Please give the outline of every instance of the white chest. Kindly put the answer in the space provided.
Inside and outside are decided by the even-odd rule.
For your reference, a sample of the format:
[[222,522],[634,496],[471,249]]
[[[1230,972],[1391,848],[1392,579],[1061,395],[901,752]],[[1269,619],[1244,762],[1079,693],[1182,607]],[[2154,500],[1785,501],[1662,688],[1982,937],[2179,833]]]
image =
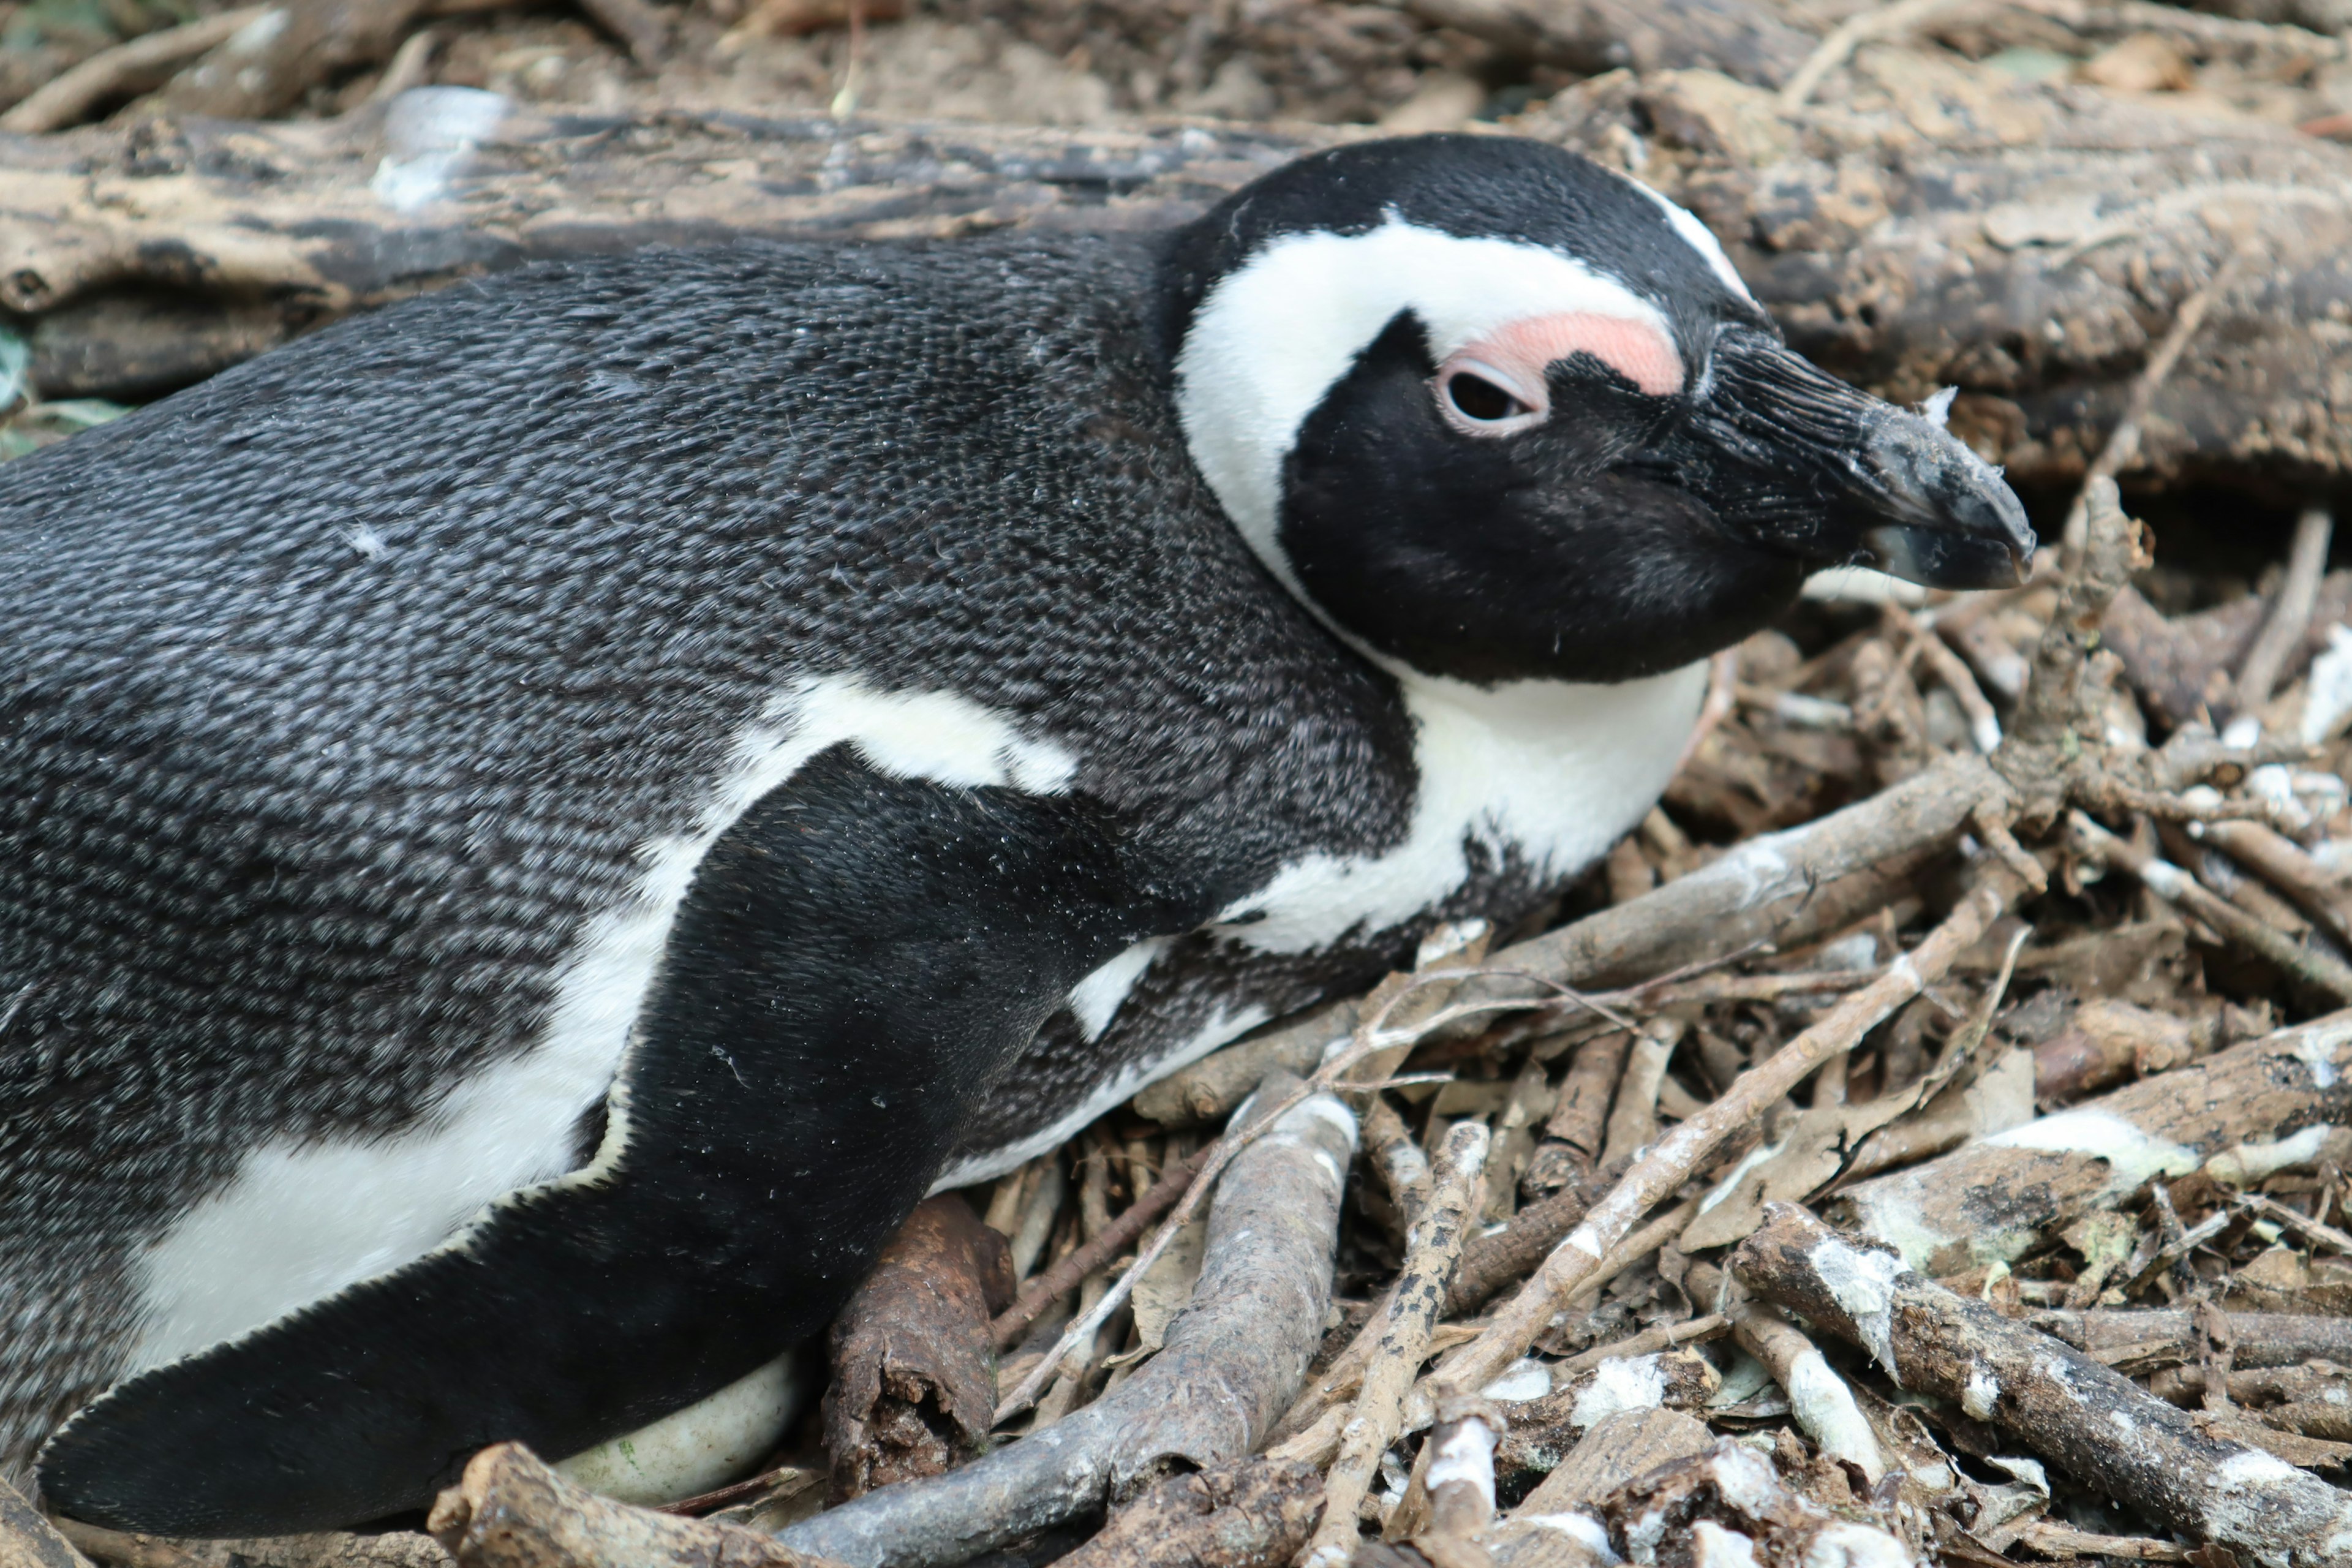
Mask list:
[[1490,690],[1416,675],[1406,681],[1406,704],[1416,724],[1415,760],[1419,781],[1410,827],[1402,843],[1376,856],[1309,855],[1285,867],[1264,887],[1221,912],[1215,923],[1236,942],[1262,952],[1304,952],[1328,947],[1352,932],[1369,933],[1411,921],[1459,889],[1471,873],[1472,846],[1515,856],[1539,879],[1565,877],[1592,861],[1641,819],[1664,791],[1695,722],[1706,685],[1706,665],[1698,663],[1665,674],[1612,686],[1528,681]]

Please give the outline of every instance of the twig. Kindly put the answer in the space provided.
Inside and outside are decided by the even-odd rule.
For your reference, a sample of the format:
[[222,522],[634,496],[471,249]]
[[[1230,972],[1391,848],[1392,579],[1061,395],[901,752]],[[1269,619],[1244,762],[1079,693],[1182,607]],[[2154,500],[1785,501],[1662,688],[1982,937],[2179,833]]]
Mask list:
[[1555,1383],[1601,1364],[1603,1361],[1646,1355],[1718,1336],[1730,1327],[1728,1318],[1711,1312],[1679,1323],[1658,1324],[1610,1345],[1593,1347],[1560,1361],[1552,1367]]
[[1732,1132],[1761,1119],[1764,1112],[1830,1057],[1850,1050],[1873,1027],[1919,994],[1978,941],[2025,890],[2016,877],[1997,862],[1982,866],[1978,880],[1951,913],[1921,944],[1769,1058],[1751,1068],[1702,1112],[1666,1133],[1629,1172],[1614,1191],[1551,1253],[1536,1275],[1448,1371],[1465,1386],[1484,1386],[1532,1343],[1638,1219],[1694,1174]]
[[89,1561],[4,1479],[0,1479],[0,1563],[9,1568],[90,1568]]
[[2264,1194],[2254,1193],[2242,1193],[2231,1200],[2236,1206],[2260,1215],[2342,1255],[2352,1257],[2352,1236],[2337,1228],[2319,1222]]
[[2352,943],[2352,901],[2347,901],[2346,886],[2290,840],[2265,825],[2240,820],[2199,822],[2189,826],[2190,836],[2219,847],[2233,859],[2263,878],[2340,940]]
[[2085,855],[2129,872],[2147,889],[2297,978],[2343,1002],[2352,1003],[2352,967],[2316,948],[2304,946],[2201,886],[2190,874],[2106,830],[2077,809],[2070,815],[2070,827]]
[[2233,279],[2243,252],[2243,246],[2234,244],[2207,281],[2182,301],[2168,331],[2131,386],[2123,413],[2103,447],[2085,472],[2084,483],[2067,516],[2062,537],[2063,558],[2070,563],[2079,557],[2088,538],[2088,496],[2095,481],[2113,479],[2137,458],[2144,425],[2156,398],[2218,297]]
[[1886,1458],[1850,1389],[1802,1331],[1758,1301],[1741,1300],[1733,1308],[1731,1316],[1737,1342],[1764,1364],[1790,1398],[1790,1412],[1800,1426],[1829,1458],[1853,1463],[1874,1484],[1886,1473]]
[[1293,1096],[1291,1079],[1269,1081],[1257,1102],[1272,1128],[1241,1147],[1213,1185],[1202,1268],[1190,1303],[1170,1324],[1164,1348],[1125,1383],[1039,1434],[1003,1446],[960,1470],[877,1491],[791,1527],[780,1538],[787,1544],[864,1568],[937,1568],[961,1563],[1013,1540],[1119,1501],[1175,1467],[1211,1468],[1245,1458],[1290,1398],[1320,1332],[1328,1303],[1344,1170],[1353,1152],[1354,1121],[1336,1096]]
[[667,17],[645,0],[579,0],[582,9],[611,36],[623,44],[638,65],[649,70],[657,68],[667,51],[671,28]]
[[1711,733],[1738,706],[1739,656],[1737,647],[1718,651],[1709,661],[1709,679],[1699,714],[1677,760],[1676,772],[1688,765]]
[[2352,1536],[2352,1498],[2266,1454],[2209,1436],[2190,1416],[2092,1359],[1906,1270],[1886,1254],[1857,1250],[1796,1205],[1776,1205],[1732,1260],[1738,1273],[1759,1293],[1868,1351],[1903,1388],[1958,1403],[1971,1419],[1990,1423],[2027,1444],[2094,1492],[2143,1510],[2166,1527],[2221,1544],[2271,1568],[2315,1568],[2340,1562]]
[[2332,532],[2332,514],[2326,506],[2315,505],[2302,511],[2294,534],[2285,572],[2267,620],[2246,655],[2234,684],[2231,705],[2237,714],[2250,715],[2267,702],[2284,664],[2305,637],[2325,571]]
[[1325,1514],[1307,1548],[1305,1568],[1339,1568],[1352,1557],[1358,1538],[1358,1509],[1374,1477],[1380,1458],[1399,1434],[1403,1401],[1427,1352],[1429,1335],[1444,1305],[1446,1284],[1476,1214],[1489,1139],[1485,1125],[1468,1121],[1451,1128],[1441,1152],[1428,1202],[1412,1228],[1412,1245],[1381,1318],[1381,1330],[1363,1373],[1361,1391],[1342,1433],[1339,1455],[1325,1479]]
[[81,123],[103,100],[152,89],[167,79],[172,69],[216,47],[271,9],[267,4],[240,7],[148,34],[95,54],[47,83],[0,115],[0,132],[46,133]]
[[1132,1243],[1152,1221],[1163,1214],[1189,1191],[1208,1160],[1212,1148],[1204,1148],[1166,1167],[1160,1177],[1097,1236],[1046,1269],[1022,1290],[1013,1304],[991,1322],[991,1336],[999,1350],[1013,1344],[1045,1309]]
[[1802,109],[1823,80],[1865,42],[1900,33],[1956,2],[1952,0],[1897,0],[1896,4],[1854,15],[1832,30],[1789,79],[1779,93],[1778,107],[1785,113],[1793,113]]
[[1915,640],[1921,657],[1958,702],[1969,722],[1971,739],[1979,752],[1990,755],[1999,748],[2002,732],[1998,714],[1981,689],[1967,663],[1931,628],[1923,625],[1902,605],[1890,604],[1884,607],[1885,616]]
[[1000,1425],[1032,1404],[1066,1356],[1097,1329],[1126,1300],[1135,1281],[1144,1275],[1196,1213],[1213,1187],[1214,1181],[1240,1152],[1295,1108],[1337,1086],[1354,1067],[1387,1049],[1411,1041],[1453,1019],[1462,1009],[1444,1009],[1404,1030],[1391,1032],[1384,1026],[1397,1005],[1423,985],[1459,983],[1459,972],[1440,970],[1409,977],[1371,1016],[1359,1025],[1350,1046],[1335,1055],[1270,1115],[1241,1118],[1204,1152],[1201,1173],[1136,1261],[1110,1287],[1099,1303],[1074,1321],[1047,1356],[1000,1403],[993,1420]]
[[582,1489],[560,1476],[518,1443],[504,1443],[482,1449],[468,1462],[458,1485],[443,1492],[432,1508],[427,1527],[463,1568],[837,1568],[755,1531],[719,1521],[680,1518],[618,1502]]

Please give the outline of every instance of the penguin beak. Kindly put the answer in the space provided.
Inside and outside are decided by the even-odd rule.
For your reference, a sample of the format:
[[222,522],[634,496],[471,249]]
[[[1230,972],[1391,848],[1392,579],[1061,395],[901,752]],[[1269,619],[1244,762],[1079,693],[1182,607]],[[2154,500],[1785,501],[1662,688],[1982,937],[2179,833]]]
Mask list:
[[1961,589],[2005,586],[2024,581],[2037,541],[2017,498],[1995,470],[1936,422],[1863,393],[1826,374],[1765,332],[1735,327],[1720,335],[1685,422],[1660,456],[1675,465],[1678,481],[1700,494],[1727,526],[1754,543],[1822,565],[1868,565],[1931,588]]

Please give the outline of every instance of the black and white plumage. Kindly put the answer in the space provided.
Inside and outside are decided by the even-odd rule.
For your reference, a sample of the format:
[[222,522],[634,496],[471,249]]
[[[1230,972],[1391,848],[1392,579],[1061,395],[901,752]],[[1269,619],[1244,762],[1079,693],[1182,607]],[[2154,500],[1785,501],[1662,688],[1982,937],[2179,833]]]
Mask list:
[[823,1323],[920,1194],[1005,1169],[1149,1080],[1273,1015],[1378,974],[1439,917],[1528,910],[1639,818],[1663,788],[1697,707],[1703,657],[1764,624],[1819,565],[1862,561],[1954,585],[2008,580],[2033,541],[1999,478],[1935,426],[1824,378],[1789,353],[1704,229],[1646,190],[1559,150],[1494,137],[1363,143],[1291,164],[1173,234],[640,253],[467,285],[320,333],[0,474],[0,1463],[26,1462],[61,1510],[128,1528],[226,1533],[306,1529],[415,1506],[488,1439],[571,1453],[737,1380]]

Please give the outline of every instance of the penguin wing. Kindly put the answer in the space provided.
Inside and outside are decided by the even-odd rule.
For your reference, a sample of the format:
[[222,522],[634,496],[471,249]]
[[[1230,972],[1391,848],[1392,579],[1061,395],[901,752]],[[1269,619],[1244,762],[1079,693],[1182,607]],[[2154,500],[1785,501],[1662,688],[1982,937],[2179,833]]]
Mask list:
[[124,1530],[200,1535],[278,1534],[345,1524],[424,1505],[482,1445],[516,1438],[551,1457],[571,1455],[719,1388],[824,1326],[943,1164],[967,1107],[1083,977],[1132,942],[1193,925],[1207,912],[1143,858],[1108,814],[1083,798],[888,776],[845,745],[820,754],[732,826],[699,868],[636,1028],[597,1157],[580,1172],[505,1197],[443,1248],[250,1332],[121,1384],[58,1432],[39,1460],[42,1489],[69,1516]]

